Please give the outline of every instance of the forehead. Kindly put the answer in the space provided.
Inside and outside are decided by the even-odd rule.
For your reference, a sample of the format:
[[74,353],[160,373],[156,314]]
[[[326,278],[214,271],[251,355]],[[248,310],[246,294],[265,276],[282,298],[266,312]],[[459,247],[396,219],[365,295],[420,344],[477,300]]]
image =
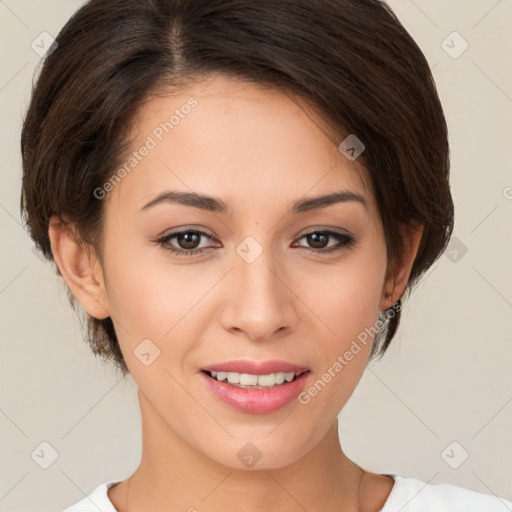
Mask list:
[[182,91],[149,99],[140,110],[133,123],[131,151],[138,154],[126,155],[123,165],[129,170],[111,194],[117,201],[140,209],[157,194],[166,190],[193,191],[223,198],[234,215],[237,203],[256,203],[257,198],[281,202],[283,209],[300,197],[320,195],[337,189],[350,190],[364,196],[372,207],[372,195],[366,169],[356,161],[349,161],[339,149],[340,138],[307,102],[289,94],[257,84],[232,79],[222,75],[211,75],[206,79],[192,83]]

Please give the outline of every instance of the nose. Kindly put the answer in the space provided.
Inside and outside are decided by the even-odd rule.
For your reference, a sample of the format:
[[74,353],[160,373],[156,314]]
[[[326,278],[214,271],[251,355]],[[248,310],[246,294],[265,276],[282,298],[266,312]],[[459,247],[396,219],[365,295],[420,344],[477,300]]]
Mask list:
[[298,300],[286,278],[282,263],[279,266],[269,250],[264,250],[256,260],[249,263],[236,253],[234,257],[234,267],[227,282],[226,299],[222,316],[223,327],[234,334],[244,333],[252,341],[269,339],[295,329],[298,317],[295,307]]

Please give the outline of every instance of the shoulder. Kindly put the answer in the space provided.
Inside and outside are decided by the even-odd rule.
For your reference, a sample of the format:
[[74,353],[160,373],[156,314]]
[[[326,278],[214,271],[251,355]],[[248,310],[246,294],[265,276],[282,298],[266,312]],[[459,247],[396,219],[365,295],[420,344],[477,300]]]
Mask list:
[[389,475],[394,478],[395,484],[384,506],[380,512],[487,512],[503,512],[512,511],[512,502],[504,498],[475,491],[451,484],[430,484],[420,480],[396,475]]
[[113,480],[101,484],[95,488],[92,492],[77,502],[64,509],[62,512],[117,512],[112,503],[109,499],[107,493],[108,489],[121,481],[119,480]]

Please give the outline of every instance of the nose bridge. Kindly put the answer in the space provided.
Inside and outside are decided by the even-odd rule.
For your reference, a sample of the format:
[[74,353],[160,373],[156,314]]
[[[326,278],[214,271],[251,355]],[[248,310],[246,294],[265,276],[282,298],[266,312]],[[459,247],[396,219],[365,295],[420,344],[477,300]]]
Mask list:
[[269,337],[279,329],[293,326],[295,317],[292,303],[293,295],[287,288],[285,284],[286,280],[284,276],[279,277],[281,267],[269,242],[265,247],[252,237],[248,237],[237,246],[234,261],[234,268],[231,274],[231,283],[233,287],[229,296],[224,317],[225,327],[229,329],[236,328],[243,331],[252,338],[262,338]]

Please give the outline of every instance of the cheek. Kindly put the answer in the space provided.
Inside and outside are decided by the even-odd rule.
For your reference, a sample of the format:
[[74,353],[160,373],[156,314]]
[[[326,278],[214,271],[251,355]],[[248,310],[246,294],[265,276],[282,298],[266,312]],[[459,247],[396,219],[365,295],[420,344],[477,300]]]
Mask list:
[[151,335],[161,338],[179,321],[187,315],[214,284],[214,279],[210,276],[205,279],[198,279],[198,273],[191,268],[166,266],[159,268],[141,265],[137,262],[126,258],[123,263],[117,266],[111,277],[112,286],[109,292],[109,301],[113,314],[117,315],[120,321],[124,320],[129,326],[128,331],[149,337]]
[[317,369],[309,385],[298,399],[312,415],[328,419],[333,418],[344,406],[356,387],[366,367],[375,333],[380,299],[380,286],[383,269],[381,264],[370,265],[368,261],[361,261],[361,265],[347,265],[325,282],[325,285],[308,291],[307,302],[314,304],[314,312],[322,321],[314,320],[320,326],[316,332],[317,348],[316,353]]
[[345,342],[355,336],[362,330],[375,322],[378,315],[382,291],[382,285],[385,272],[385,264],[384,257],[377,257],[370,250],[356,252],[337,266],[326,266],[306,273],[307,277],[303,282],[301,294],[305,302],[316,316],[323,321],[341,342]]
[[141,244],[130,243],[129,237],[120,236],[121,229],[110,237],[106,246],[105,271],[107,285],[108,303],[122,350],[128,365],[134,349],[145,339],[151,339],[160,347],[159,339],[173,326],[175,315],[179,314],[179,307],[181,292],[181,282],[171,286],[167,278],[152,265],[147,265],[147,251],[141,250]]
[[[130,372],[137,381],[144,382],[152,374],[154,379],[163,368],[181,367],[182,372],[190,353],[195,349],[201,338],[202,327],[209,317],[209,307],[217,285],[222,274],[218,275],[208,265],[172,264],[165,260],[165,254],[159,257],[159,263],[148,264],[148,252],[156,252],[134,247],[118,253],[119,257],[111,252],[111,259],[105,263],[109,286],[109,305],[115,325],[120,347]],[[148,367],[141,365],[141,355],[150,352],[151,359],[157,354],[148,371]]]
[[[374,239],[371,244],[367,244],[334,268],[326,268],[309,277],[303,291],[306,303],[313,305],[311,309],[321,321],[315,320],[320,327],[317,332],[319,362],[319,368],[313,386],[304,398],[305,402],[311,401],[314,408],[318,408],[326,417],[330,417],[342,408],[352,393],[366,367],[375,334],[378,328],[379,308],[386,262],[384,248]],[[323,399],[313,398],[322,394]],[[310,285],[317,282],[317,286]]]

